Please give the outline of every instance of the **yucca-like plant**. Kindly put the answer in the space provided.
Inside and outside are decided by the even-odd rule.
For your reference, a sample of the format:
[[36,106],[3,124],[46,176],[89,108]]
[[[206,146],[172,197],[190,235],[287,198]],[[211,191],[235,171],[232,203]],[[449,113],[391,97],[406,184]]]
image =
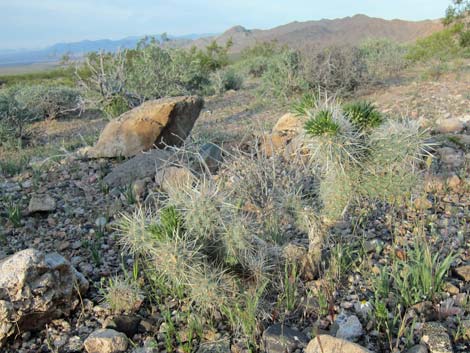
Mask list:
[[305,130],[310,136],[315,137],[320,137],[318,136],[327,137],[333,137],[337,136],[340,132],[340,125],[334,121],[333,114],[330,110],[321,110],[315,114],[315,116],[306,121],[304,126]]
[[361,133],[354,129],[350,122],[345,118],[338,106],[333,101],[333,104],[329,104],[324,108],[317,110],[309,111],[308,115],[308,119],[305,125],[305,134],[307,138],[307,144],[313,161],[319,164],[325,174],[331,170],[346,172],[346,170],[360,163],[366,153],[366,145],[361,137]]
[[372,103],[365,101],[361,101],[343,105],[343,111],[345,115],[348,119],[354,126],[356,128],[362,131],[367,130],[373,129],[381,125],[383,121],[383,118],[381,114]]
[[306,93],[296,102],[292,105],[292,113],[299,117],[303,117],[308,115],[308,112],[315,108],[317,106],[318,96],[311,93]]

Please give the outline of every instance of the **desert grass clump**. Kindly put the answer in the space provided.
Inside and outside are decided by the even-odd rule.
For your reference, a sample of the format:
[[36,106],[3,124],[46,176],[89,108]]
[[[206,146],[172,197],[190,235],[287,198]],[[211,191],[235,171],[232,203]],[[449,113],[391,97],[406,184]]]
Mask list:
[[110,278],[105,287],[101,288],[101,293],[104,300],[109,306],[114,313],[132,313],[137,311],[140,307],[144,299],[143,291],[140,287],[139,283],[129,276],[124,278],[118,277]]
[[383,117],[373,104],[364,100],[359,102],[354,102],[343,106],[343,110],[345,115],[356,128],[362,131],[372,129],[377,127],[381,125],[383,121]]

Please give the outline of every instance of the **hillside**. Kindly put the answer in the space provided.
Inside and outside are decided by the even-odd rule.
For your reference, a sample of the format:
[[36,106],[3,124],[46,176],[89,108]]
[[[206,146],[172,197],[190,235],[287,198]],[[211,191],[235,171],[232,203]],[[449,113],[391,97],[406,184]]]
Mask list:
[[293,47],[301,47],[307,45],[322,47],[333,45],[356,44],[368,38],[388,38],[400,42],[406,43],[431,34],[443,28],[440,20],[431,20],[414,22],[399,20],[386,20],[378,18],[373,18],[363,15],[356,15],[340,19],[300,22],[294,22],[267,30],[247,29],[241,26],[236,26],[216,37],[201,38],[187,45],[195,45],[202,48],[215,39],[219,44],[223,44],[232,37],[233,43],[232,52],[236,53],[258,42],[277,41],[282,44],[286,44]]

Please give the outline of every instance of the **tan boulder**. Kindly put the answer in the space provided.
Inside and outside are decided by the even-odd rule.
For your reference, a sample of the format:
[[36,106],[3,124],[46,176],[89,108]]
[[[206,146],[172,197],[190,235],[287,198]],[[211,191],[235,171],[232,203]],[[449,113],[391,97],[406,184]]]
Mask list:
[[370,353],[372,352],[363,347],[357,344],[338,338],[328,335],[320,335],[310,341],[305,351],[307,353]]
[[291,113],[287,113],[280,118],[275,125],[272,130],[273,134],[293,134],[295,135],[301,132],[303,125],[301,119],[295,115]]
[[194,97],[172,97],[146,102],[134,109],[109,122],[102,132],[96,145],[83,152],[89,158],[113,157],[130,157],[155,146],[174,145],[179,145],[186,139],[201,111],[203,104],[202,98]]
[[259,151],[267,157],[271,157],[275,155],[282,154],[285,150],[286,146],[288,145],[291,140],[291,137],[287,135],[283,135],[276,133],[271,134],[267,134],[261,137],[260,142]]

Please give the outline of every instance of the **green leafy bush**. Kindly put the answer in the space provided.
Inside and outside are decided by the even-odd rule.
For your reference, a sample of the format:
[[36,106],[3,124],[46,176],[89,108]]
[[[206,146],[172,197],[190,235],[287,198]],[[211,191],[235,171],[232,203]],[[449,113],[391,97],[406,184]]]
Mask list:
[[425,62],[434,59],[444,61],[457,56],[462,52],[458,42],[457,34],[460,30],[459,26],[452,26],[441,31],[434,33],[426,38],[418,39],[415,44],[410,47],[406,56],[407,59],[413,62]]
[[213,74],[211,78],[212,86],[215,92],[220,94],[229,90],[240,90],[243,84],[243,79],[241,75],[237,73],[235,69],[231,67],[225,69],[219,70]]
[[292,50],[285,50],[270,59],[266,69],[261,78],[261,84],[259,89],[259,93],[262,98],[273,100],[283,103],[287,102],[291,97],[302,92],[308,88],[308,86],[302,74],[301,57],[299,52]]
[[366,41],[360,45],[359,50],[366,63],[371,79],[381,81],[395,77],[406,67],[408,63],[406,59],[407,49],[406,45],[399,44],[388,39],[375,39]]

